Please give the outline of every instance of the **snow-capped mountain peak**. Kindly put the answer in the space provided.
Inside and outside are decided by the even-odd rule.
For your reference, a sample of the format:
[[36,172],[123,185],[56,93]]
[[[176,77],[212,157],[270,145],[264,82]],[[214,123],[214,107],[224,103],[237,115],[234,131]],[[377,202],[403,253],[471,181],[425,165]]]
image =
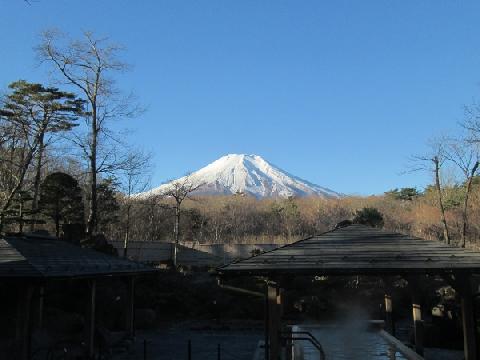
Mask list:
[[331,190],[314,184],[294,176],[271,164],[258,155],[236,154],[228,154],[218,159],[197,171],[189,175],[160,186],[149,191],[142,195],[158,195],[166,192],[172,187],[172,183],[185,182],[195,185],[201,185],[195,192],[205,194],[228,194],[245,193],[259,198],[268,197],[309,196],[334,197],[340,197],[340,194]]

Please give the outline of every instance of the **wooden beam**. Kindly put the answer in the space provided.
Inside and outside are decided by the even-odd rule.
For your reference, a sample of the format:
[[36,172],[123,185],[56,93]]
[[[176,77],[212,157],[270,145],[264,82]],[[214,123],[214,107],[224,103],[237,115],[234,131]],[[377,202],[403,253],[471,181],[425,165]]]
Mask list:
[[239,293],[242,293],[248,295],[264,298],[263,297],[266,295],[259,292],[253,291],[246,289],[241,288],[227,285],[225,285],[219,282],[219,287],[223,289]]
[[127,291],[125,321],[125,327],[129,337],[134,339],[135,335],[135,277],[127,277]]
[[85,318],[85,342],[87,351],[87,355],[88,359],[93,359],[95,350],[94,344],[95,324],[95,314],[96,292],[96,280],[94,279],[92,280],[88,280],[88,286],[89,292],[87,302]]
[[279,360],[280,354],[280,314],[278,300],[282,298],[278,296],[279,292],[277,285],[269,282],[268,287],[268,306],[269,314],[268,318],[269,322],[268,326],[269,334],[269,360]]

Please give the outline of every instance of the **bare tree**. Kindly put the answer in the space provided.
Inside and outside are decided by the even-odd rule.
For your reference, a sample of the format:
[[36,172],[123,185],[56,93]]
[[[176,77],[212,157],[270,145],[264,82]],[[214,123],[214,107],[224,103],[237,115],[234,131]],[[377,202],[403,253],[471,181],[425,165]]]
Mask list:
[[461,239],[462,247],[465,247],[466,243],[466,238],[468,226],[468,209],[469,199],[472,188],[473,180],[477,173],[480,163],[478,145],[465,139],[461,139],[457,140],[453,139],[448,144],[447,150],[445,153],[446,158],[454,164],[461,171],[463,178],[464,193],[462,211],[462,224]]
[[448,224],[446,220],[440,173],[443,166],[446,160],[445,139],[438,139],[430,142],[431,151],[427,154],[413,157],[414,165],[411,171],[425,171],[433,174],[437,196],[438,205],[440,212],[441,220],[443,227],[443,231],[444,239],[447,244],[450,244],[450,236]]
[[163,217],[158,213],[164,210],[170,210],[167,204],[163,203],[163,194],[150,194],[141,200],[140,204],[147,213],[143,213],[146,221],[144,227],[146,230],[146,234],[142,237],[149,241],[154,241],[158,239],[158,225]]
[[173,263],[176,268],[177,265],[177,257],[179,238],[179,228],[181,213],[181,205],[185,199],[190,198],[191,193],[199,189],[203,184],[195,181],[189,173],[187,175],[177,180],[172,181],[168,183],[162,193],[163,196],[172,198],[174,201],[175,221],[174,226],[174,244]]
[[140,151],[131,151],[126,157],[120,170],[120,186],[126,195],[124,199],[126,211],[124,245],[123,256],[127,257],[129,239],[130,235],[131,211],[136,199],[132,198],[132,195],[146,190],[149,183],[151,164],[151,154]]
[[37,50],[40,60],[50,64],[58,80],[75,88],[86,98],[88,106],[88,113],[84,118],[88,130],[86,135],[77,134],[72,140],[77,144],[88,161],[89,173],[89,190],[87,196],[89,204],[87,226],[87,233],[90,238],[96,229],[97,221],[97,178],[99,173],[116,170],[117,152],[116,145],[119,141],[114,138],[108,125],[109,121],[136,115],[140,109],[133,104],[132,96],[122,97],[116,87],[112,74],[125,71],[129,66],[119,60],[118,55],[123,48],[109,42],[107,38],[100,38],[89,32],[85,32],[80,40],[72,40],[57,31],[51,30],[43,33],[41,42]]
[[460,125],[466,130],[467,130],[468,134],[467,140],[474,143],[480,143],[480,104],[475,102],[470,105],[466,105],[464,109],[465,114],[465,118]]

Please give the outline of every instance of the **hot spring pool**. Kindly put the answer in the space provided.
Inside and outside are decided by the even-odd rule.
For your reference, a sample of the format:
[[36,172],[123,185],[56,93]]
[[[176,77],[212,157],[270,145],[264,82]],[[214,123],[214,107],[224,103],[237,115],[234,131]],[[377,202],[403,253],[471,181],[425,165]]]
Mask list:
[[[325,352],[327,360],[400,360],[413,359],[417,360],[422,358],[410,349],[397,342],[390,336],[381,330],[375,329],[370,329],[365,323],[351,326],[331,325],[319,326],[315,325],[309,326],[304,325],[291,327],[293,331],[308,331],[320,342]],[[296,360],[314,360],[319,360],[319,354],[313,345],[305,341],[298,341],[295,346]]]

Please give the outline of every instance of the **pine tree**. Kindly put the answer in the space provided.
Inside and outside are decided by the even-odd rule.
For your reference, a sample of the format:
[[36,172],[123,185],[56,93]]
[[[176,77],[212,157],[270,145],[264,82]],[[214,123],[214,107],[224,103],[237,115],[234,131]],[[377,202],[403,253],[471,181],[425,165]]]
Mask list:
[[374,227],[383,227],[384,223],[383,215],[381,214],[379,210],[375,208],[366,207],[356,211],[354,219],[353,218],[353,223],[360,224],[368,225]]
[[25,223],[26,224],[31,224],[41,222],[35,219],[36,212],[32,211],[29,205],[33,198],[29,191],[19,191],[15,196],[9,209],[5,213],[5,223],[14,224],[18,224],[18,229],[19,233],[23,233]]
[[56,172],[47,176],[40,186],[40,191],[39,208],[42,213],[53,220],[55,224],[56,237],[60,236],[60,223],[84,223],[84,206],[82,196],[82,191],[77,182],[72,176],[60,172]]
[[44,86],[40,84],[30,83],[24,80],[20,80],[8,85],[12,92],[6,96],[1,113],[5,120],[17,135],[19,141],[12,146],[21,146],[21,154],[18,163],[15,167],[13,176],[16,180],[9,192],[0,210],[0,217],[4,218],[17,192],[22,190],[26,175],[31,165],[35,160],[35,171],[31,210],[35,212],[38,207],[38,197],[44,153],[49,142],[51,134],[68,131],[77,125],[77,118],[84,114],[84,101],[78,98],[72,93],[61,91],[57,88]]
[[101,183],[97,185],[98,217],[98,225],[99,229],[103,230],[109,225],[118,221],[120,206],[117,200],[116,193],[116,185],[113,179],[110,178],[105,180]]

